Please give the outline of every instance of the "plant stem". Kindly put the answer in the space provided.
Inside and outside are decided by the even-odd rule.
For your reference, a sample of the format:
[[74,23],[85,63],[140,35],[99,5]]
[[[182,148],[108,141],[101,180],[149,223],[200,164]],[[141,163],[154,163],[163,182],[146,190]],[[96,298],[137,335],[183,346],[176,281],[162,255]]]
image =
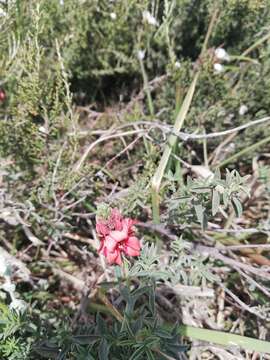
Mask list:
[[215,24],[217,21],[219,10],[220,9],[216,8],[211,18],[211,20],[209,24],[208,28],[204,41],[201,52],[201,56],[207,49],[208,43],[212,32]]
[[[170,157],[172,150],[176,143],[177,139],[177,135],[171,134],[169,138],[157,169],[152,179],[151,185],[152,205],[152,210],[153,222],[157,224],[160,222],[159,203],[159,191],[162,179]],[[174,133],[178,133],[181,129],[183,125],[184,121],[189,110],[196,86],[200,72],[198,69],[195,74],[192,82],[185,97],[180,110],[176,118],[173,130]],[[218,9],[216,9],[213,14],[207,31],[200,56],[206,52],[210,36],[213,30],[215,24],[218,17]]]
[[204,329],[192,327],[190,326],[184,325],[180,327],[180,331],[181,335],[187,336],[199,340],[214,343],[228,347],[236,346],[242,348],[246,350],[253,351],[270,354],[270,342],[256,339],[252,338],[224,332]]
[[241,56],[245,57],[246,56],[251,52],[254,50],[270,38],[270,32],[268,33],[257,41],[242,53]]
[[219,164],[215,166],[215,170],[217,168],[221,168],[233,161],[242,156],[250,152],[255,150],[261,146],[269,142],[270,142],[270,136],[269,136],[264,139],[263,139],[256,143],[242,150],[228,158]]
[[154,108],[152,98],[150,91],[148,79],[147,73],[146,73],[143,61],[143,59],[139,58],[140,65],[143,79],[144,85],[144,90],[146,94],[148,103],[148,107],[151,117],[155,116],[154,115]]
[[[158,167],[152,179],[152,205],[153,219],[154,223],[159,223],[159,191],[162,179],[170,156],[172,151],[173,146],[176,144],[177,139],[176,135],[173,134],[169,136],[168,142],[166,145]],[[176,119],[175,124],[173,130],[176,133],[180,131],[182,127],[191,103],[195,90],[199,74],[199,71],[196,73],[187,93],[180,110]]]
[[107,298],[105,294],[101,293],[103,292],[99,290],[98,293],[98,297],[106,306],[106,307],[115,318],[120,322],[122,322],[124,318],[123,317],[119,311],[113,306]]
[[[207,145],[207,138],[204,138],[203,141],[203,150],[204,160],[204,164],[206,168],[209,168],[208,156]],[[203,130],[204,134],[206,133],[205,130],[205,129]]]

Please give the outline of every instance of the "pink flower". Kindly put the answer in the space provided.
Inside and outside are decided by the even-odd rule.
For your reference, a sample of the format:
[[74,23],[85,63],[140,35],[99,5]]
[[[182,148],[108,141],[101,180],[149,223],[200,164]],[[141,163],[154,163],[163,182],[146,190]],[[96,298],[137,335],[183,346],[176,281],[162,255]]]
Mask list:
[[122,260],[121,255],[124,254],[130,256],[139,256],[141,247],[139,239],[135,235],[133,226],[137,221],[129,218],[123,218],[119,211],[116,208],[111,211],[109,218],[105,220],[103,219],[97,219],[96,230],[101,242],[101,245],[99,251],[101,253],[105,256],[110,264],[115,264],[122,265]]

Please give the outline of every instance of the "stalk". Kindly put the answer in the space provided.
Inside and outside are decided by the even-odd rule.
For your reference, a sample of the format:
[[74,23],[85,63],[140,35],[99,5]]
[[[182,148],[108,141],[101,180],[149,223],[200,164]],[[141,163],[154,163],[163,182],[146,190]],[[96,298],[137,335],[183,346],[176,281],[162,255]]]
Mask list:
[[232,347],[234,346],[239,347],[245,350],[258,352],[261,353],[265,353],[270,354],[270,342],[256,339],[248,337],[220,331],[210,330],[192,327],[190,326],[184,325],[180,327],[180,331],[181,335],[189,337],[195,339],[208,342],[213,343],[227,347]]
[[[169,137],[159,164],[153,177],[151,182],[152,210],[153,222],[157,224],[160,222],[159,196],[159,192],[161,184],[162,179],[164,175],[172,150],[175,145],[178,137],[173,134],[169,136]],[[173,130],[175,134],[180,131],[183,125],[191,104],[200,72],[198,69],[195,73],[193,80],[184,99],[183,103],[179,112],[176,118]],[[213,14],[207,31],[200,56],[201,56],[206,52],[210,36],[212,32],[218,17],[218,9],[216,9]]]
[[[159,223],[159,191],[162,179],[164,175],[165,170],[173,148],[177,140],[177,135],[171,134],[168,139],[168,141],[166,145],[158,167],[152,179],[152,203],[153,219],[154,223]],[[199,71],[197,71],[186,95],[180,110],[176,119],[175,124],[173,130],[176,133],[180,131],[182,127],[188,111],[189,110],[194,93],[197,82],[198,81]]]
[[249,152],[256,150],[256,149],[265,144],[269,142],[270,142],[270,136],[269,136],[250,146],[242,150],[226,159],[222,162],[214,167],[217,168],[221,168],[233,161],[246,154]]

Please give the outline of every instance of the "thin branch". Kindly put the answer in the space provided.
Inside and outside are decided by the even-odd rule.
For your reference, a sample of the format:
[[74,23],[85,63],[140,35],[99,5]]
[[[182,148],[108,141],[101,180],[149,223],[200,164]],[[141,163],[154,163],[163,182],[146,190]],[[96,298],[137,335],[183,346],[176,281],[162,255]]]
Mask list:
[[266,320],[267,318],[267,317],[263,315],[253,308],[249,306],[241,300],[230,290],[227,287],[223,286],[220,282],[219,286],[237,303],[241,306],[241,308],[258,317],[263,320]]
[[152,127],[156,127],[162,130],[175,135],[184,141],[193,140],[209,139],[211,138],[220,137],[234,133],[245,129],[254,126],[261,124],[265,122],[270,121],[270,116],[260,119],[251,121],[247,123],[237,127],[219,132],[215,132],[208,134],[191,134],[183,132],[174,132],[172,126],[161,124],[163,123],[155,122],[142,121],[136,122],[137,123],[135,124],[149,125]]
[[246,248],[266,249],[270,249],[270,244],[243,244],[241,245],[237,245],[225,246],[219,249],[223,251],[232,250],[240,250]]
[[270,298],[270,292],[266,289],[267,288],[263,286],[256,281],[244,272],[239,269],[237,271],[251,284],[258,288],[263,293]]
[[231,129],[226,130],[219,132],[215,132],[208,134],[193,134],[182,132],[173,132],[173,126],[163,124],[158,121],[138,121],[122,125],[114,129],[117,130],[115,131],[128,127],[138,125],[148,125],[153,128],[157,128],[168,133],[175,135],[184,141],[193,140],[209,139],[210,138],[220,137],[234,133],[248,128],[254,126],[261,124],[265,122],[270,121],[270,116],[251,121],[247,123]]
[[73,170],[73,172],[75,172],[79,171],[79,170],[85,161],[88,156],[90,152],[96,145],[100,143],[108,140],[125,136],[128,136],[136,134],[140,134],[145,133],[145,130],[141,129],[139,130],[133,130],[120,133],[110,134],[102,136],[98,139],[89,145],[84,153],[78,162],[75,166]]
[[237,261],[221,254],[219,249],[215,248],[213,248],[201,245],[195,245],[195,249],[202,253],[212,257],[216,259],[217,260],[219,260],[235,269],[239,268],[258,276],[267,280],[270,280],[270,273],[267,271],[260,269],[248,264],[242,263],[244,262]]

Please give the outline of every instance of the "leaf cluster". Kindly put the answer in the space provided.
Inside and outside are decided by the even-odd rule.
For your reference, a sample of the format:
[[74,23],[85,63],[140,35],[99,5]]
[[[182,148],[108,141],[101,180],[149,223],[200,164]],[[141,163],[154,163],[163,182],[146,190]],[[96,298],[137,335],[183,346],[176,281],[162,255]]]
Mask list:
[[[219,213],[227,209],[231,204],[237,216],[241,216],[242,211],[241,198],[242,194],[249,194],[247,183],[248,175],[241,177],[239,173],[235,170],[231,171],[227,170],[223,180],[219,171],[216,171],[214,175],[203,179],[198,178],[193,179],[188,176],[186,186],[181,185],[174,193],[172,197],[168,198],[168,213],[167,218],[170,218],[170,223],[187,224],[191,221],[197,221],[205,230],[209,219],[214,220],[214,217]],[[166,178],[174,184],[178,179],[169,174]]]

